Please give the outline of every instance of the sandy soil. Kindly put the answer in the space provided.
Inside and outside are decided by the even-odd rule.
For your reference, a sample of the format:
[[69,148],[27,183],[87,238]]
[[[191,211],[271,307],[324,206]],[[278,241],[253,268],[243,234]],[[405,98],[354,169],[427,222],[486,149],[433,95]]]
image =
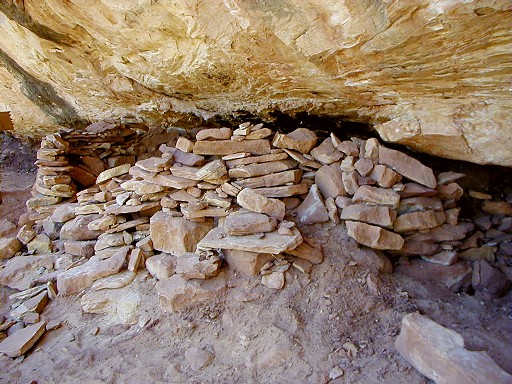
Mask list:
[[[313,237],[324,246],[325,261],[314,268],[309,277],[293,269],[286,273],[287,283],[283,290],[275,291],[259,284],[259,279],[237,276],[229,271],[229,290],[223,299],[174,314],[164,313],[159,306],[153,278],[143,271],[131,285],[142,295],[141,316],[150,320],[147,324],[129,326],[116,324],[111,316],[86,314],[81,311],[77,297],[61,297],[50,303],[43,314],[49,320],[60,320],[63,326],[47,333],[27,356],[13,359],[0,355],[0,383],[277,383],[327,383],[332,368],[340,367],[345,374],[331,383],[429,383],[401,357],[394,346],[403,315],[416,311],[462,334],[469,349],[486,351],[503,368],[512,374],[512,293],[498,300],[484,301],[479,297],[455,293],[435,284],[435,276],[428,282],[419,282],[401,274],[377,275],[375,271],[375,255],[372,251],[359,249],[347,236],[343,226],[316,225],[299,228],[308,237]],[[12,171],[3,169],[0,187],[4,202],[0,205],[0,217],[15,220],[24,211],[24,201],[28,197],[34,174],[19,175]],[[194,346],[204,348],[215,355],[213,362],[198,372],[192,370],[184,355],[186,350]],[[356,356],[349,356],[342,346],[351,341],[358,349]],[[14,291],[1,287],[0,302],[5,312],[6,296]],[[377,277],[377,290],[367,285],[367,276],[371,272]]]

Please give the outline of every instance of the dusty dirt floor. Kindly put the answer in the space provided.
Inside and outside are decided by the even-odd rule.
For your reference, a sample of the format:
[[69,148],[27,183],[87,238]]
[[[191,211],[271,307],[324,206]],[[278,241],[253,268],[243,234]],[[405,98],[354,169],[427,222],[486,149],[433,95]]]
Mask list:
[[[399,273],[378,274],[379,255],[373,251],[361,248],[348,238],[344,227],[326,224],[300,227],[305,236],[314,238],[323,245],[325,261],[315,267],[309,277],[292,268],[286,273],[286,288],[276,291],[259,284],[259,279],[238,276],[227,270],[230,288],[222,299],[198,306],[191,310],[171,314],[162,312],[154,286],[156,281],[144,270],[130,286],[143,296],[140,314],[143,321],[131,326],[117,324],[112,316],[86,314],[81,311],[78,297],[60,297],[49,304],[43,314],[46,319],[62,321],[61,328],[47,332],[27,356],[13,359],[0,355],[0,383],[265,383],[430,383],[399,355],[394,346],[403,316],[411,312],[418,312],[437,322],[462,334],[469,349],[486,351],[505,370],[512,373],[512,290],[504,298],[488,301],[476,296],[454,293],[436,283],[434,275],[428,282],[420,282]],[[25,211],[24,202],[30,195],[30,188],[35,177],[27,162],[6,161],[3,157],[0,189],[3,201],[0,207],[0,217],[15,221]],[[191,347],[205,348],[215,356],[211,364],[196,372],[192,370],[185,357],[185,351]],[[7,296],[15,291],[1,287],[0,292],[0,313],[6,312]],[[329,374],[335,366],[341,368],[345,374],[334,380],[329,380]],[[353,343],[358,353],[351,355],[346,350],[350,347],[345,343]],[[367,283],[367,274],[372,274],[377,285]]]

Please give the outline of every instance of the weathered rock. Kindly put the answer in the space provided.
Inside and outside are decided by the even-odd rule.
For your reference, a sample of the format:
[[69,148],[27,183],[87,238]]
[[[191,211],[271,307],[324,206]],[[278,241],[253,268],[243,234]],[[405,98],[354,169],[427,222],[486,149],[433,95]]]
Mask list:
[[75,208],[79,205],[75,203],[69,203],[63,205],[56,208],[51,216],[51,221],[52,221],[56,223],[64,223],[75,218]]
[[127,163],[128,164],[123,164],[113,168],[108,169],[99,174],[96,180],[96,184],[99,184],[110,179],[114,177],[120,176],[129,172],[131,165]]
[[287,251],[285,252],[289,254],[298,258],[306,260],[314,264],[320,264],[323,260],[323,254],[322,249],[320,245],[313,245],[312,242],[307,239],[293,249]]
[[232,133],[232,129],[231,128],[227,128],[223,127],[225,128],[219,128],[203,129],[199,131],[196,135],[196,139],[197,141],[206,140],[229,140],[231,137]]
[[181,136],[177,139],[175,147],[180,150],[186,153],[192,152],[194,144],[195,143],[191,140]]
[[265,175],[267,175],[292,169],[296,166],[296,161],[289,159],[285,160],[260,163],[251,164],[237,167],[229,170],[229,176],[232,178],[250,178]]
[[38,235],[32,240],[27,244],[27,250],[32,253],[44,254],[51,253],[52,253],[52,244],[50,238],[45,234],[43,233]]
[[142,299],[140,293],[132,289],[129,286],[115,289],[108,289],[97,291],[91,291],[83,295],[80,299],[80,305],[83,312],[87,313],[102,314],[109,315],[113,322],[129,325],[136,324],[139,318],[140,306]]
[[330,164],[335,162],[339,160],[343,157],[343,153],[341,152],[333,146],[331,138],[326,138],[320,145],[313,149],[312,149],[310,154],[318,161],[324,164]]
[[251,252],[276,254],[296,248],[303,240],[302,236],[296,228],[292,228],[292,235],[280,235],[277,231],[266,233],[262,238],[257,235],[234,236],[230,236],[225,233],[223,228],[219,227],[213,229],[201,240],[197,246],[198,249],[231,249]]
[[443,205],[441,201],[438,197],[411,197],[409,198],[402,198],[399,205],[398,210],[399,214],[411,213],[412,212],[430,210],[439,211],[443,211]]
[[214,180],[222,178],[228,172],[224,163],[222,160],[214,160],[201,167],[196,173],[196,175],[199,180],[203,180],[207,181],[210,180]]
[[4,219],[0,219],[0,238],[8,236],[14,233],[16,229],[16,225],[8,220]]
[[484,201],[482,205],[482,210],[486,213],[491,215],[498,214],[502,214],[506,216],[512,216],[512,204],[511,204],[507,202]]
[[26,300],[10,312],[10,316],[11,316],[18,320],[22,320],[25,314],[29,312],[40,313],[44,310],[48,303],[48,297],[46,289],[38,294]]
[[358,188],[359,188],[357,172],[354,171],[350,172],[343,171],[342,176],[342,180],[344,187],[345,191],[350,195],[354,195]]
[[265,139],[259,140],[245,140],[240,142],[229,140],[205,141],[197,141],[194,146],[193,153],[201,155],[226,155],[234,153],[245,152],[257,155],[270,154],[270,145],[269,141]]
[[277,226],[277,220],[274,218],[264,214],[253,212],[248,212],[243,210],[241,211],[233,212],[227,216],[224,222],[224,229],[228,235],[247,235],[251,234],[271,232],[275,230]]
[[199,255],[192,253],[186,253],[178,257],[176,263],[175,273],[179,275],[186,280],[195,279],[207,279],[216,276],[220,270],[221,261],[219,257],[214,257],[202,259]]
[[10,237],[8,238],[1,238],[0,241],[0,259],[7,259],[11,258],[18,252],[23,248],[23,244],[19,241],[17,237]]
[[25,245],[33,239],[36,235],[36,233],[32,226],[33,225],[25,224],[20,229],[17,235],[17,237],[21,242],[24,246]]
[[325,199],[330,198],[335,198],[338,196],[345,196],[347,195],[342,179],[342,172],[339,166],[333,165],[325,165],[318,170],[315,177],[315,183]]
[[60,239],[65,240],[76,240],[80,241],[96,239],[102,232],[100,231],[88,230],[88,224],[97,219],[101,216],[93,213],[92,215],[85,215],[79,216],[65,223],[62,228],[60,234]]
[[466,260],[470,261],[474,261],[483,260],[490,262],[495,262],[495,257],[496,247],[486,246],[474,248],[467,249],[459,253],[459,257]]
[[226,162],[226,167],[231,168],[257,163],[263,163],[268,162],[279,161],[288,159],[288,154],[283,151],[275,153],[277,150],[273,150],[270,154],[258,156],[249,156],[228,160]]
[[126,286],[132,282],[136,278],[136,273],[129,270],[125,270],[125,271],[109,276],[97,280],[92,284],[91,289],[92,291],[96,291],[104,289],[118,289]]
[[227,288],[225,273],[221,273],[210,279],[204,279],[186,280],[178,275],[174,275],[167,280],[159,281],[156,285],[156,289],[158,293],[161,307],[164,311],[171,312],[176,312],[182,309],[196,305],[199,303],[212,300],[219,297],[225,293]]
[[211,364],[215,357],[212,353],[203,349],[196,347],[189,347],[185,352],[185,358],[190,367],[192,371],[196,372],[207,366]]
[[386,230],[380,227],[375,226],[360,222],[346,221],[348,235],[359,243],[374,249],[385,250],[399,250],[404,245],[404,240],[400,235]]
[[442,185],[452,183],[466,176],[464,174],[451,171],[447,171],[449,172],[442,172],[437,175],[438,184]]
[[435,189],[429,188],[416,183],[405,183],[400,191],[398,191],[399,195],[403,198],[422,196],[429,197],[438,195],[438,191]]
[[441,245],[427,241],[412,241],[406,240],[403,247],[397,251],[390,251],[393,253],[397,253],[405,255],[425,255],[427,256],[435,253],[441,251]]
[[407,232],[425,230],[434,228],[438,227],[444,223],[446,219],[446,215],[442,212],[433,211],[429,210],[430,211],[408,213],[398,216],[394,222],[394,231],[398,233],[403,233]]
[[94,247],[95,251],[100,251],[110,247],[115,247],[129,245],[132,243],[133,239],[132,235],[126,232],[118,233],[108,234],[104,233],[99,236],[96,243]]
[[193,222],[181,217],[174,217],[170,214],[162,211],[159,211],[151,217],[150,224],[150,233],[153,243],[154,249],[164,252],[178,255],[189,252],[195,251],[196,244],[214,227],[213,220],[209,219],[203,222]]
[[42,321],[28,326],[15,332],[3,340],[0,344],[0,353],[3,353],[8,356],[14,358],[22,355],[32,348],[45,332],[46,321]]
[[340,218],[344,220],[360,221],[388,228],[393,228],[393,222],[396,220],[397,212],[389,207],[381,206],[369,206],[362,204],[354,204],[343,208]]
[[259,213],[263,213],[275,218],[281,221],[284,217],[286,208],[283,202],[279,200],[266,197],[256,192],[252,189],[248,188],[244,188],[237,196],[237,203],[242,207],[251,211]]
[[427,167],[417,160],[401,152],[387,148],[383,146],[379,146],[379,163],[390,167],[403,176],[411,180],[430,188],[436,188],[437,184],[437,181],[431,168]]
[[354,164],[354,166],[358,173],[363,177],[365,177],[369,175],[373,169],[374,165],[374,164],[370,159],[366,158],[359,158]]
[[488,382],[503,384],[512,382],[512,376],[500,368],[485,352],[469,351],[464,346],[464,341],[461,335],[436,323],[417,313],[413,313],[404,317],[400,333],[395,344],[400,354],[421,373],[438,384],[467,383],[474,384]]
[[376,181],[379,186],[385,188],[389,188],[401,180],[401,176],[398,173],[387,167],[379,164],[374,166],[372,171],[369,176],[371,178]]
[[205,161],[204,157],[196,154],[192,153],[185,152],[177,148],[169,147],[164,144],[162,144],[159,149],[162,153],[166,154],[172,154],[174,162],[180,163],[187,166],[193,166],[202,165]]
[[378,205],[389,206],[394,209],[398,208],[400,199],[400,195],[393,191],[392,190],[379,188],[366,185],[361,185],[357,190],[352,199],[354,203],[364,203],[372,205]]
[[433,254],[429,256],[425,255],[421,255],[422,259],[423,259],[430,262],[439,264],[444,265],[451,265],[455,263],[458,259],[458,254],[454,251],[445,250],[440,252]]
[[284,287],[285,283],[285,277],[283,272],[277,271],[276,272],[272,272],[268,274],[263,275],[261,279],[261,283],[269,288],[274,289],[281,289]]
[[396,268],[396,271],[422,281],[428,281],[442,285],[454,292],[466,292],[471,284],[472,269],[467,263],[460,260],[449,266],[433,263],[420,259],[415,259],[407,260],[401,257],[400,262]]
[[307,154],[315,147],[317,142],[317,138],[316,134],[308,129],[304,128],[299,128],[287,134],[276,133],[272,143],[275,147],[280,148],[284,148],[288,149],[295,150],[303,154]]
[[223,251],[224,255],[224,259],[228,265],[229,268],[241,273],[245,276],[254,276],[258,275],[262,267],[268,262],[274,259],[273,255],[268,253],[261,253],[251,252],[236,250],[229,250],[227,249]]
[[91,257],[88,261],[83,264],[65,271],[57,277],[57,288],[59,295],[68,295],[77,293],[91,286],[98,279],[115,274],[121,269],[131,248],[129,247],[123,247],[111,256],[105,259],[102,259],[97,256]]
[[472,285],[475,290],[482,293],[487,297],[494,298],[502,296],[507,292],[510,287],[511,283],[503,272],[492,266],[484,260],[475,261],[472,278]]
[[308,192],[310,183],[305,182],[301,182],[303,183],[293,185],[281,186],[262,188],[255,188],[254,191],[266,197],[273,198],[281,198],[293,196],[298,195],[302,195]]
[[329,221],[329,214],[327,209],[324,204],[318,188],[315,183],[310,189],[307,196],[299,207],[297,207],[297,216],[300,222],[304,224],[309,224],[320,223],[324,222]]
[[38,255],[36,256],[19,256],[11,259],[7,262],[2,270],[0,270],[0,283],[14,289],[23,290],[29,288],[33,280],[41,275],[40,269],[53,270],[54,267],[55,255]]
[[172,276],[175,272],[176,265],[177,261],[177,256],[169,254],[163,253],[148,258],[145,264],[148,271],[152,276],[159,280],[164,280]]
[[438,193],[439,198],[443,200],[450,200],[457,201],[462,197],[463,193],[463,189],[456,183],[449,183],[451,184],[444,185],[440,185],[437,187]]

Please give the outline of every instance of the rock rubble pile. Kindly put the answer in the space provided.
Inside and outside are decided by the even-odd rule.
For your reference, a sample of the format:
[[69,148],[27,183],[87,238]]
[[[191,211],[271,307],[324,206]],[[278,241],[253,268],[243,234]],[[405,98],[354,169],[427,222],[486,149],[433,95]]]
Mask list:
[[[0,345],[0,351],[13,356],[23,353],[48,325],[39,316],[48,298],[88,291],[80,298],[84,311],[99,313],[112,310],[112,302],[107,307],[99,291],[126,287],[136,279],[138,270],[145,269],[158,280],[156,288],[163,310],[176,311],[219,296],[228,288],[222,264],[246,276],[261,275],[261,283],[274,290],[285,287],[285,272],[292,267],[305,274],[323,260],[322,248],[314,240],[304,238],[299,229],[303,225],[331,222],[335,225],[345,225],[349,236],[361,245],[388,252],[389,257],[401,257],[399,267],[406,273],[420,275],[431,267],[444,269],[441,280],[452,290],[467,290],[469,286],[489,297],[502,296],[510,286],[510,258],[512,254],[512,204],[473,192],[474,196],[483,200],[483,213],[471,221],[459,219],[461,209],[456,205],[465,192],[456,181],[465,175],[452,172],[434,174],[433,170],[407,154],[386,147],[373,138],[341,140],[332,134],[320,142],[314,131],[299,128],[287,134],[273,132],[261,124],[244,123],[236,128],[205,128],[192,130],[192,138],[177,130],[150,129],[142,124],[103,122],[91,125],[84,131],[49,135],[42,141],[37,160],[38,171],[32,198],[27,201],[28,214],[21,218],[17,235],[0,239],[0,258],[7,260],[0,273],[0,283],[22,291],[0,330],[4,332],[18,324],[34,324],[23,340],[16,340],[14,349],[10,335]],[[120,321],[127,323],[137,322],[138,297],[123,297],[116,311]]]

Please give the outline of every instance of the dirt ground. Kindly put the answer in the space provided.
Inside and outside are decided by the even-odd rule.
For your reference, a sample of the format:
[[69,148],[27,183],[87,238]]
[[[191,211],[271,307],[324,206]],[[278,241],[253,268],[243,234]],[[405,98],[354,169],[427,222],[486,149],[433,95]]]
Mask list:
[[[140,313],[148,322],[129,326],[116,324],[110,316],[86,314],[81,311],[77,297],[60,297],[49,304],[43,314],[46,319],[62,321],[61,328],[46,333],[27,356],[13,359],[0,355],[0,383],[222,383],[426,383],[430,382],[399,356],[394,345],[403,316],[411,312],[418,312],[437,322],[462,334],[469,349],[485,351],[504,369],[512,374],[512,292],[500,299],[485,301],[480,297],[464,294],[456,294],[435,283],[435,275],[430,281],[420,282],[399,273],[384,275],[376,273],[378,257],[374,251],[359,248],[347,235],[344,227],[327,224],[300,227],[305,236],[314,238],[323,245],[325,261],[315,267],[309,277],[291,268],[286,274],[286,287],[276,291],[259,284],[259,278],[240,277],[228,270],[229,289],[222,299],[182,312],[171,314],[162,312],[154,286],[156,281],[143,270],[131,285],[143,296]],[[0,190],[3,200],[0,206],[0,217],[15,221],[25,211],[24,202],[30,195],[30,188],[35,177],[33,172],[18,173],[5,161],[1,170]],[[194,346],[206,349],[215,356],[211,364],[195,373],[185,358],[185,351]],[[1,314],[6,310],[7,296],[15,291],[1,287],[0,294]],[[334,367],[342,368],[344,375],[330,382],[329,374]],[[345,351],[349,341],[358,349],[353,357]],[[377,287],[366,284],[369,272],[376,278]]]

